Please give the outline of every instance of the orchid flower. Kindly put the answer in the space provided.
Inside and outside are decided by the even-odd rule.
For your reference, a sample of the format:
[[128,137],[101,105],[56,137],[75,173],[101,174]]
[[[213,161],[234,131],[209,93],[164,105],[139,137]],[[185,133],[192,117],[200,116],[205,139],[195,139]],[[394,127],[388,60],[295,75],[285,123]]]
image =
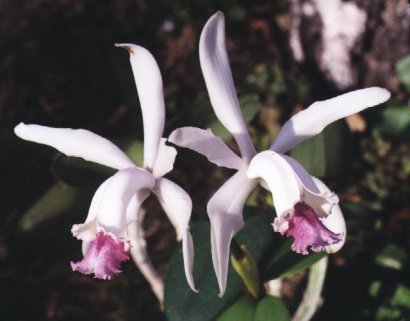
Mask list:
[[185,274],[190,287],[196,292],[192,275],[193,257],[193,242],[188,226],[192,208],[192,203],[188,194],[179,186],[163,176],[172,170],[176,155],[175,148],[165,145],[166,139],[162,138],[165,116],[162,80],[159,68],[153,56],[144,48],[131,44],[117,44],[128,50],[141,106],[144,123],[144,168],[140,168],[123,152],[116,146],[105,138],[83,129],[55,128],[20,123],[15,129],[16,135],[23,139],[51,146],[69,156],[80,157],[86,160],[107,166],[119,171],[103,182],[94,194],[85,223],[72,226],[72,232],[75,237],[83,241],[83,251],[84,257],[81,261],[71,264],[73,269],[85,274],[94,274],[96,278],[109,279],[120,272],[120,264],[129,258],[130,247],[132,243],[127,227],[132,221],[140,219],[139,208],[151,192],[155,194],[171,222],[175,226],[178,237],[182,239]]
[[319,180],[313,177],[295,160],[284,154],[303,141],[320,133],[328,124],[349,115],[384,102],[390,97],[390,93],[385,89],[374,87],[350,92],[328,100],[316,102],[287,121],[268,150],[257,153],[252,143],[240,110],[226,51],[224,14],[218,12],[207,21],[200,38],[200,62],[211,103],[218,119],[233,136],[240,150],[241,158],[227,147],[221,138],[214,136],[211,131],[192,127],[179,128],[172,132],[168,140],[177,145],[191,149],[204,155],[210,161],[217,165],[237,170],[235,174],[223,184],[208,202],[207,209],[211,224],[211,235],[212,257],[221,297],[225,291],[229,258],[229,248],[232,237],[244,226],[242,211],[247,198],[252,191],[259,183],[264,187],[271,191],[277,216],[273,223],[274,230],[284,235],[293,237],[292,250],[302,254],[308,254],[308,250],[334,252],[341,248],[344,242],[346,233],[345,221],[338,205],[338,197],[333,193]]

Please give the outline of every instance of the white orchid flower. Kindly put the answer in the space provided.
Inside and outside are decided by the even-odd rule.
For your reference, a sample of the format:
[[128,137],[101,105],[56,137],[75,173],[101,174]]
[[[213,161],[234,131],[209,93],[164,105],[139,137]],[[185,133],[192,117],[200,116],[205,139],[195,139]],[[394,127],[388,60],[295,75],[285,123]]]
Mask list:
[[94,273],[96,278],[109,279],[120,272],[120,262],[129,259],[130,243],[127,227],[132,220],[138,220],[139,207],[152,191],[157,197],[165,212],[176,229],[178,237],[182,239],[185,274],[190,287],[196,292],[192,275],[193,257],[193,244],[188,225],[193,205],[188,194],[180,187],[163,176],[172,170],[176,154],[175,148],[165,145],[166,139],[161,138],[164,129],[165,113],[162,80],[159,68],[153,56],[145,49],[139,46],[130,44],[117,44],[128,50],[141,106],[144,123],[144,168],[139,168],[129,157],[110,141],[87,130],[80,129],[56,128],[34,125],[19,124],[15,129],[16,135],[23,139],[51,146],[69,156],[80,157],[86,160],[107,166],[119,170],[116,174],[106,180],[97,190],[92,200],[86,221],[82,224],[74,225],[72,229],[73,235],[83,241],[83,260],[71,264],[73,269],[85,274]]
[[316,102],[306,109],[298,113],[285,123],[269,150],[257,153],[252,143],[239,107],[226,50],[224,14],[218,12],[207,21],[200,38],[200,63],[212,105],[219,120],[233,136],[239,147],[241,158],[230,150],[220,138],[214,136],[211,131],[190,127],[179,128],[172,133],[168,139],[172,143],[199,152],[216,165],[238,170],[215,194],[208,203],[207,208],[211,223],[211,234],[212,256],[221,296],[225,291],[229,258],[229,247],[231,239],[244,225],[242,210],[248,196],[258,183],[269,189],[272,193],[277,216],[273,224],[274,230],[284,235],[293,237],[292,250],[307,255],[309,247],[314,251],[334,252],[341,248],[344,242],[346,233],[345,221],[338,205],[338,197],[333,193],[319,180],[310,176],[304,168],[295,160],[284,154],[301,142],[319,133],[332,122],[370,107],[375,106],[389,99],[390,94],[387,90],[375,87],[355,91],[324,101]]

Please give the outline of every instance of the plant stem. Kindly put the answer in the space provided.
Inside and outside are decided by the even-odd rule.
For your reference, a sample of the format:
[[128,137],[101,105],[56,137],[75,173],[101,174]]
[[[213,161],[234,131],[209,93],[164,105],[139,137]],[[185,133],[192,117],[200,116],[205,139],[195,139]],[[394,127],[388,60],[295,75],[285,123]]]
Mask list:
[[143,220],[145,213],[144,209],[140,209],[138,216],[138,220],[133,221],[129,224],[128,229],[129,238],[131,242],[131,248],[130,253],[133,260],[137,267],[150,285],[162,308],[164,300],[164,284],[162,279],[153,265],[150,259],[146,250],[146,244],[143,227]]
[[321,293],[325,279],[328,261],[328,257],[326,256],[311,266],[309,274],[307,287],[304,294],[303,298],[299,306],[292,319],[292,321],[309,321],[313,316],[317,310],[319,306],[321,299]]

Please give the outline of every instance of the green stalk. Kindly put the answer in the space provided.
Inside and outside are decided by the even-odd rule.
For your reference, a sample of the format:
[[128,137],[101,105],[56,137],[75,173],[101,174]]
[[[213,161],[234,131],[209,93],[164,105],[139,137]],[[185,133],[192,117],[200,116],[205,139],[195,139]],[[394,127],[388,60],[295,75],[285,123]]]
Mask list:
[[326,256],[310,267],[308,282],[303,298],[299,306],[292,319],[292,321],[309,321],[313,317],[319,306],[321,299],[321,293],[325,279],[328,261],[328,257]]

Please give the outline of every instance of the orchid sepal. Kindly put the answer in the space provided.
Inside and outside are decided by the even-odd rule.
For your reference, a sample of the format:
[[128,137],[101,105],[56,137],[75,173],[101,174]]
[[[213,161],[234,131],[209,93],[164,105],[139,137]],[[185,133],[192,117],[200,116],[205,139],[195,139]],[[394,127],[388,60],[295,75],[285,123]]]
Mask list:
[[316,135],[323,131],[326,126],[340,119],[359,112],[367,108],[376,106],[383,103],[389,99],[391,95],[389,91],[383,88],[377,87],[371,87],[352,91],[327,100],[315,102],[307,108],[297,113],[284,124],[270,148],[270,149],[280,153],[285,153],[290,150],[303,141]]
[[256,152],[251,140],[244,120],[239,105],[233,80],[226,49],[225,30],[225,21],[224,14],[218,10],[206,23],[201,33],[199,44],[199,51],[201,67],[212,105],[217,116],[220,121],[233,136],[237,143],[241,152],[241,156],[246,159],[252,158]]
[[214,135],[210,129],[205,130],[194,127],[182,127],[173,131],[168,138],[168,141],[178,146],[188,148],[197,152],[203,155],[211,162],[219,166],[239,170],[245,166],[246,166],[245,162],[237,155],[224,143],[222,139]]
[[162,77],[156,60],[148,50],[138,45],[122,43],[123,44],[115,44],[116,47],[124,48],[129,52],[131,65],[141,107],[143,119],[144,135],[144,167],[153,170],[157,156],[158,150],[163,132],[165,120],[165,105],[163,91]]

